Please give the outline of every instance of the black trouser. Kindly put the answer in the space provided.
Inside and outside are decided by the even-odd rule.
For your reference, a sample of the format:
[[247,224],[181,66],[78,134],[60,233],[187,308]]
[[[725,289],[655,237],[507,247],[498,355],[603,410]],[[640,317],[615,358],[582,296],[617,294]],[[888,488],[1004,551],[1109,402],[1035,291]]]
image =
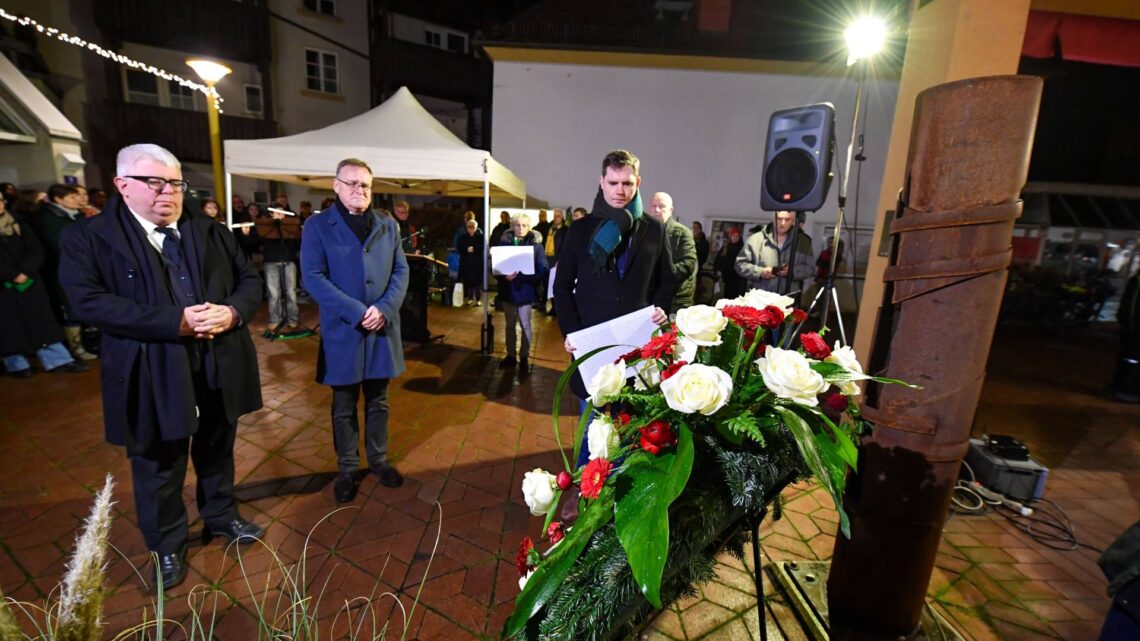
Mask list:
[[222,525],[239,516],[234,497],[234,462],[233,451],[236,428],[226,420],[220,391],[199,389],[196,394],[199,410],[199,427],[193,438],[157,442],[140,455],[130,457],[134,494],[138,524],[148,549],[161,555],[177,553],[188,539],[187,515],[182,495],[188,457],[192,460],[197,478],[196,493],[198,512],[207,525]]
[[339,472],[355,472],[359,466],[359,424],[357,406],[360,389],[364,389],[365,423],[365,451],[369,467],[375,471],[387,463],[389,405],[388,400],[389,379],[367,379],[360,383],[345,385],[333,385],[332,420],[334,443],[338,460]]

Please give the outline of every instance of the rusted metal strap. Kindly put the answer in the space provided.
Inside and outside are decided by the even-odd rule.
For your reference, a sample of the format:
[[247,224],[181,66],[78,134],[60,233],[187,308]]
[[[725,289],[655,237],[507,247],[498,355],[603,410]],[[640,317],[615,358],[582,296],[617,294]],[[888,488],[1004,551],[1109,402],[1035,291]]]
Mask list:
[[878,426],[915,434],[932,435],[936,433],[941,423],[938,417],[916,413],[916,408],[943,403],[947,399],[954,396],[968,395],[976,399],[980,394],[985,379],[984,373],[959,388],[943,390],[934,395],[925,390],[921,397],[921,402],[905,405],[898,405],[882,409],[864,403],[860,409],[862,417]]
[[977,275],[1006,269],[1011,264],[1012,248],[999,253],[942,260],[902,266],[893,264],[884,270],[883,280],[889,282],[905,280],[932,279],[939,278]]
[[891,234],[913,231],[1014,221],[1020,216],[1022,209],[1022,201],[1016,200],[999,204],[944,211],[921,211],[905,207],[903,215],[893,220],[890,227]]

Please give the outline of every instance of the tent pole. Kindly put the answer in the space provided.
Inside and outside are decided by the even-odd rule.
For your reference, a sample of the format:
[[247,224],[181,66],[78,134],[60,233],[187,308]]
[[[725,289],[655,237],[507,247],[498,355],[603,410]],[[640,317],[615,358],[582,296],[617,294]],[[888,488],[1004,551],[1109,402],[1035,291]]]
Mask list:
[[486,173],[486,163],[484,163],[485,174],[483,187],[484,231],[483,263],[483,281],[482,302],[484,318],[481,340],[481,350],[483,354],[490,355],[493,351],[494,332],[491,313],[489,305],[489,279],[488,270],[490,234],[489,191],[489,178]]
[[232,210],[232,175],[230,172],[226,172],[224,181],[225,197],[224,203],[219,203],[220,206],[224,207],[227,213],[226,218],[226,225],[232,230],[234,212]]

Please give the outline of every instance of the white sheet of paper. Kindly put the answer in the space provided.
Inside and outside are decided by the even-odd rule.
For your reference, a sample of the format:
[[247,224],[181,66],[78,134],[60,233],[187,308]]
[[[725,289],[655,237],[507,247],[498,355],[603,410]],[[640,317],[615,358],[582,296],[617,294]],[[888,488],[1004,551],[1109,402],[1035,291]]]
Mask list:
[[531,275],[535,274],[534,265],[534,245],[514,246],[495,246],[490,248],[490,253],[493,275],[508,275],[516,272]]
[[[573,355],[575,359],[600,347],[613,346],[596,354],[585,361],[578,367],[584,382],[588,384],[599,369],[604,365],[613,363],[619,357],[635,348],[640,347],[649,341],[658,326],[651,320],[655,307],[650,306],[606,322],[571,333],[567,337],[574,348]],[[626,376],[634,376],[633,368],[628,368]]]
[[547,297],[553,304],[554,294],[554,284],[555,280],[556,266],[552,266],[549,270],[549,274],[547,288]]

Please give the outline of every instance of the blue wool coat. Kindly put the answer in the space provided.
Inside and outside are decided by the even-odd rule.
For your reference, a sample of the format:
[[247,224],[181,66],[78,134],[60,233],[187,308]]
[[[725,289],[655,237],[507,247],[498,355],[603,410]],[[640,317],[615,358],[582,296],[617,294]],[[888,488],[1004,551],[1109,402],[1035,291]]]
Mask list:
[[[321,346],[318,359],[317,382],[329,385],[348,385],[367,379],[386,379],[395,377],[406,371],[400,332],[400,308],[408,287],[409,268],[401,245],[396,220],[371,210],[365,214],[372,218],[370,233],[362,244],[343,218],[339,207],[330,207],[307,220],[302,238],[301,259],[303,287],[320,306]],[[360,324],[367,308],[374,305],[383,315],[386,323],[378,332],[365,331]]]

